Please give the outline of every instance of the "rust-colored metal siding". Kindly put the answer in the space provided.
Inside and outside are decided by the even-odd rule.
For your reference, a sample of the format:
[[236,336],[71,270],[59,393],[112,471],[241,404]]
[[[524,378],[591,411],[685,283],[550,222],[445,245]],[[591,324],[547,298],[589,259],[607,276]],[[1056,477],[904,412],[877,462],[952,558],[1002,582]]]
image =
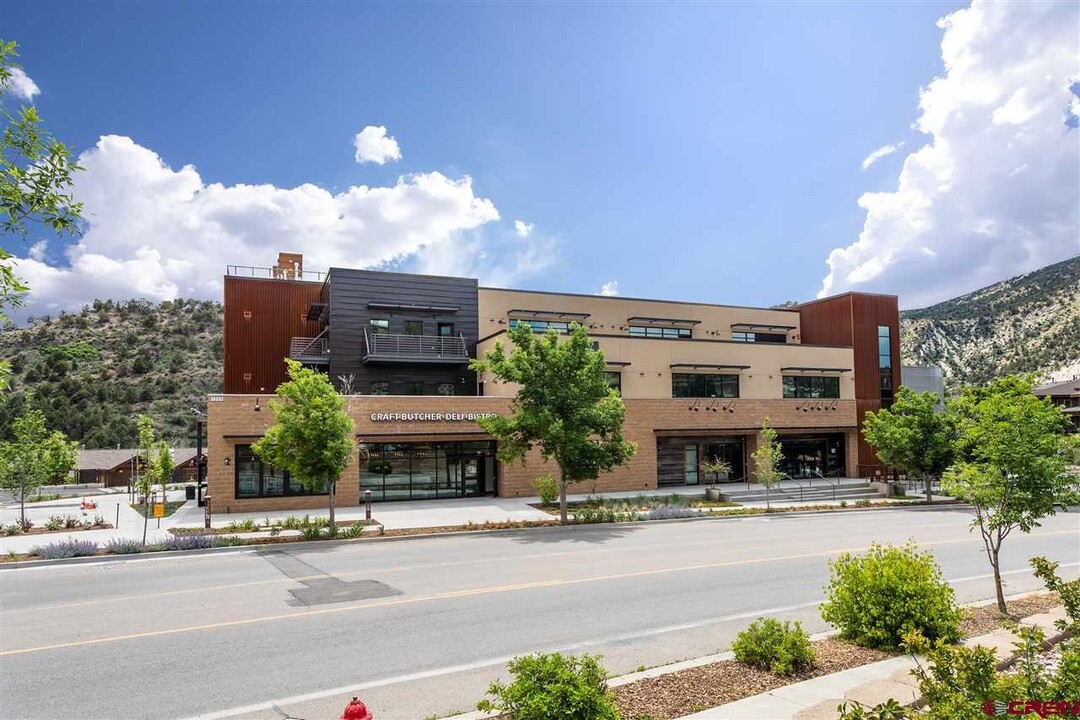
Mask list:
[[284,360],[288,354],[291,337],[314,337],[320,332],[319,323],[305,320],[310,303],[319,301],[322,283],[290,280],[237,277],[226,276],[224,283],[224,366],[223,389],[225,393],[273,393],[286,376]]
[[805,343],[847,345],[853,348],[858,432],[858,465],[863,466],[881,465],[873,448],[866,443],[861,431],[863,421],[867,412],[881,410],[880,378],[878,360],[878,326],[890,327],[891,375],[894,394],[900,387],[900,357],[898,300],[897,296],[856,293],[846,294],[809,303],[798,308],[801,316],[801,341]]

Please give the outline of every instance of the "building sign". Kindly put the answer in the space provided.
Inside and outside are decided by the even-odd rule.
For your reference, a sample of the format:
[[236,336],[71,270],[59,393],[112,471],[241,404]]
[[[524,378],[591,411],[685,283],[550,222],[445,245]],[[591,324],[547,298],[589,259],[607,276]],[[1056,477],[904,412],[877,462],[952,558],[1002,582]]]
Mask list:
[[497,413],[487,412],[473,413],[475,412],[463,413],[420,412],[416,413],[370,413],[371,422],[472,422],[484,418],[497,416]]

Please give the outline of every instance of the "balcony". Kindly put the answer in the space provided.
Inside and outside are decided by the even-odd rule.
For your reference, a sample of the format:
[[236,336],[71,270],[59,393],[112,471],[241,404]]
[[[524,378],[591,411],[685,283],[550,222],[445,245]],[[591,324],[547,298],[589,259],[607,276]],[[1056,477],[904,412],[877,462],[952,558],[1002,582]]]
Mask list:
[[380,333],[372,334],[365,330],[365,348],[364,363],[392,362],[416,363],[453,364],[459,365],[468,363],[471,359],[463,335],[453,336],[428,336]]
[[329,344],[326,338],[322,337],[311,338],[303,337],[294,337],[290,339],[289,357],[304,364],[327,364],[329,360]]

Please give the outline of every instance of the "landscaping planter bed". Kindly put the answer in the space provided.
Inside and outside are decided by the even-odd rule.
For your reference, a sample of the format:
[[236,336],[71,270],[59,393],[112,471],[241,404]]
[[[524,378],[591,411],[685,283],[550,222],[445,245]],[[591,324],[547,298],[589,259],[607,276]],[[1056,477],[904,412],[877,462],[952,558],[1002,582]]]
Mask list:
[[[835,637],[813,642],[816,655],[815,665],[808,671],[788,676],[780,676],[768,671],[758,670],[732,660],[727,660],[684,670],[654,678],[643,679],[614,689],[619,707],[624,717],[633,718],[645,715],[653,720],[663,720],[679,717],[762,693],[776,688],[897,656],[904,654],[854,646]],[[995,605],[966,609],[967,616],[960,627],[964,638],[979,636],[1003,626]],[[1043,612],[1061,604],[1055,594],[1047,593],[1007,602],[1010,617],[1020,618]]]

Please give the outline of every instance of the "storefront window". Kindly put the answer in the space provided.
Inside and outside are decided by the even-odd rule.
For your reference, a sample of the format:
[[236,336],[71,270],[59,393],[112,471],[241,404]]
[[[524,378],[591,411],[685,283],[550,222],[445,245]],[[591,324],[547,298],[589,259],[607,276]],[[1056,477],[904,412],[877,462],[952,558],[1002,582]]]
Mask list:
[[365,443],[360,446],[360,491],[370,490],[374,501],[448,498],[477,496],[485,492],[485,477],[488,472],[495,473],[495,442],[445,442],[441,443]]
[[783,376],[783,398],[840,399],[840,386],[838,377],[807,376]]
[[698,374],[672,373],[672,397],[699,398],[739,398],[739,376],[732,374]]
[[290,475],[284,471],[262,462],[252,450],[250,445],[236,445],[235,450],[235,498],[252,498],[326,494],[327,490],[325,486],[314,492],[309,491],[299,482],[291,479]]

